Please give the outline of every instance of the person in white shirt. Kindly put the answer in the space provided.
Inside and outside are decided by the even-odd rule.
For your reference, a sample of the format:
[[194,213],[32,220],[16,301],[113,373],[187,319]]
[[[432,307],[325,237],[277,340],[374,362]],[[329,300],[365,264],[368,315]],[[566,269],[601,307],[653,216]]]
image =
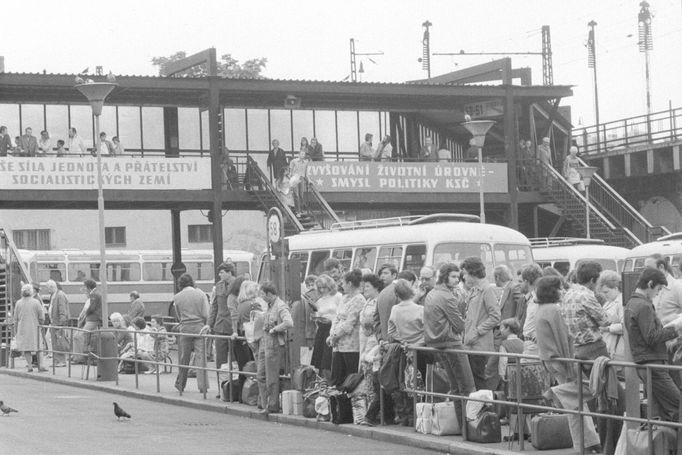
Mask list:
[[373,136],[370,132],[365,135],[365,142],[360,146],[359,157],[359,161],[372,161],[375,156],[375,152],[372,143]]
[[107,140],[107,136],[105,132],[101,132],[99,136],[99,145],[101,156],[114,156],[113,144]]
[[40,134],[41,134],[40,138],[38,142],[38,152],[37,156],[45,156],[51,152],[52,152],[52,148],[51,141],[49,134],[46,130],[42,130]]
[[68,144],[68,148],[69,154],[74,155],[85,155],[87,152],[84,142],[78,134],[76,128],[71,127],[73,128],[69,128],[68,137],[69,135]]

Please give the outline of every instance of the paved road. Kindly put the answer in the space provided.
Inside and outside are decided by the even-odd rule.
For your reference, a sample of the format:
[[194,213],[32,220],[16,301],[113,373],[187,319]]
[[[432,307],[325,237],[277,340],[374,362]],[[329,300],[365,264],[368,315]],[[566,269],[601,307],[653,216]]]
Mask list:
[[[435,454],[433,452],[323,431],[244,418],[165,404],[73,387],[0,375],[0,400],[19,410],[18,414],[0,418],[0,454],[24,455],[93,453],[91,454],[187,454],[191,453],[214,454],[294,454],[298,455],[328,453],[355,454]],[[117,421],[113,413],[113,400],[117,402],[134,417],[131,421]]]

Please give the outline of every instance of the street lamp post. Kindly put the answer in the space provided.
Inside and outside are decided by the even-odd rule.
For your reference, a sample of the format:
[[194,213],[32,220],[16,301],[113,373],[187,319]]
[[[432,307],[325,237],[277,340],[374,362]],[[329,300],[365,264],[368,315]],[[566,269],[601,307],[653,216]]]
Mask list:
[[597,167],[589,166],[585,166],[576,168],[582,178],[583,183],[585,187],[586,211],[586,238],[590,239],[590,211],[589,190],[589,186],[591,182],[592,177],[598,169]]
[[465,128],[473,135],[473,145],[478,147],[478,163],[479,185],[479,195],[480,217],[480,221],[482,224],[486,222],[485,217],[484,201],[483,178],[484,169],[482,159],[482,148],[484,144],[486,135],[488,131],[495,123],[494,121],[486,120],[478,120],[472,121],[470,120],[460,124]]
[[107,82],[86,82],[77,84],[75,88],[88,99],[91,106],[92,112],[95,117],[95,144],[97,152],[97,167],[98,213],[99,235],[100,257],[100,271],[99,275],[101,284],[102,304],[102,316],[104,328],[108,326],[108,317],[107,276],[105,250],[104,198],[103,197],[103,186],[101,156],[101,147],[97,145],[100,129],[100,117],[105,99],[118,84]]

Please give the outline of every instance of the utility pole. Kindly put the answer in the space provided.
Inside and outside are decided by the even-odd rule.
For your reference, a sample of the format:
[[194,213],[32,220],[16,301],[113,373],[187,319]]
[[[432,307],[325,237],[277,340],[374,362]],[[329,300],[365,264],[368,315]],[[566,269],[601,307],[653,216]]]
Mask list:
[[[350,60],[351,72],[350,76],[351,82],[357,82],[357,74],[358,74],[356,62],[356,56],[373,56],[384,55],[384,52],[364,53],[359,53],[355,51],[355,42],[354,38],[350,38]],[[361,61],[360,64],[360,73],[364,73],[364,69]],[[370,61],[374,62],[371,58]]]
[[593,68],[594,97],[596,129],[597,137],[597,150],[600,151],[600,146],[601,142],[600,137],[600,126],[599,109],[597,73],[596,52],[596,47],[595,32],[594,28],[597,24],[593,19],[587,24],[590,28],[587,44],[588,50],[588,68]]
[[640,4],[641,8],[638,15],[639,47],[639,51],[645,53],[645,69],[646,91],[647,117],[647,133],[650,140],[651,136],[650,118],[651,112],[651,97],[650,74],[650,53],[653,49],[651,26],[652,15],[649,10],[649,3],[643,0]]
[[422,41],[423,47],[423,55],[419,60],[422,64],[422,69],[427,71],[427,76],[430,80],[431,74],[430,55],[431,57],[430,48],[430,34],[429,29],[433,24],[428,20],[427,20],[421,24],[425,28]]
[[543,75],[543,85],[549,86],[553,85],[553,78],[552,57],[551,44],[550,29],[549,25],[543,25],[541,29],[542,33],[542,53]]

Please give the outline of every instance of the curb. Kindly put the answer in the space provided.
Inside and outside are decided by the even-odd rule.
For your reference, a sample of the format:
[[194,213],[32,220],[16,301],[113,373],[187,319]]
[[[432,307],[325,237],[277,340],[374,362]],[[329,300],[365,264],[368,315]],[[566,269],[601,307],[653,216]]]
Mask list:
[[256,411],[250,411],[236,408],[222,404],[194,402],[182,399],[147,393],[136,390],[130,390],[103,384],[80,382],[49,375],[36,375],[4,368],[0,368],[0,374],[27,379],[110,393],[123,396],[160,403],[226,414],[240,417],[330,431],[347,435],[434,451],[455,455],[511,455],[519,452],[484,446],[477,446],[464,442],[432,438],[415,433],[411,434],[393,430],[389,427],[370,427],[355,425],[336,425],[329,422],[321,422],[303,417],[279,414],[263,415]]

